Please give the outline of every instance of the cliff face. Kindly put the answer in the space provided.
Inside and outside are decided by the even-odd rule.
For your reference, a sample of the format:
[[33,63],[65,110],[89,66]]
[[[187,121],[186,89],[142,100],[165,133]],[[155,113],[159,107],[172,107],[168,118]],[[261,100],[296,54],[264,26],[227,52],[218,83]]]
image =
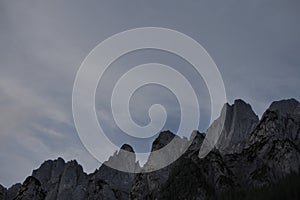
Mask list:
[[[236,100],[233,105],[226,104],[223,109],[226,109],[225,119],[224,122],[224,126],[220,137],[217,143],[217,147],[221,153],[225,154],[232,153],[236,153],[241,152],[244,147],[248,137],[257,124],[259,120],[257,115],[255,114],[250,105],[241,100]],[[213,132],[216,130],[210,130],[209,131]],[[216,121],[221,120],[220,118]]]
[[155,198],[162,199],[168,198],[175,199],[205,199],[214,194],[234,190],[257,188],[270,185],[277,182],[284,177],[292,172],[298,172],[300,164],[300,111],[299,113],[300,105],[295,99],[273,102],[269,109],[265,112],[260,122],[249,105],[239,100],[232,106],[225,105],[223,109],[227,109],[226,115],[222,116],[216,120],[208,132],[215,130],[222,117],[225,122],[219,141],[217,141],[215,149],[202,159],[197,156],[204,137],[200,132],[194,143],[198,145],[192,145],[181,158],[171,165],[159,171],[147,174],[137,175],[136,179],[131,192],[131,199],[151,199]]
[[22,184],[18,183],[12,186],[8,189],[7,189],[0,185],[0,200],[10,199],[14,199],[16,196],[18,192],[22,186]]
[[[300,105],[298,101],[291,99],[272,103],[259,121],[250,105],[238,99],[233,105],[225,104],[220,118],[216,120],[208,130],[206,135],[195,131],[189,140],[179,138],[169,131],[162,132],[153,143],[152,152],[168,144],[175,136],[178,141],[177,148],[181,148],[189,142],[192,142],[188,149],[180,158],[170,165],[157,171],[149,173],[132,174],[120,172],[103,165],[93,173],[88,175],[84,173],[81,166],[75,161],[66,162],[60,158],[56,160],[44,162],[39,169],[33,171],[32,176],[28,177],[22,185],[18,184],[7,190],[0,186],[0,199],[50,199],[173,199],[208,199],[211,195],[233,190],[257,188],[268,186],[279,181],[284,177],[293,172],[298,172],[300,165]],[[125,163],[129,167],[141,170],[152,165],[154,160],[150,154],[148,162],[140,169],[135,157],[125,157],[121,151],[116,153],[106,162],[118,162]],[[220,139],[215,142],[215,148],[203,158],[199,157],[199,153],[202,143],[206,140],[208,135],[218,131],[222,134]],[[133,153],[133,149],[128,145],[124,145],[120,148]],[[169,155],[163,155],[162,160],[167,160],[168,156],[172,156],[172,151]],[[224,126],[219,125],[223,120]]]

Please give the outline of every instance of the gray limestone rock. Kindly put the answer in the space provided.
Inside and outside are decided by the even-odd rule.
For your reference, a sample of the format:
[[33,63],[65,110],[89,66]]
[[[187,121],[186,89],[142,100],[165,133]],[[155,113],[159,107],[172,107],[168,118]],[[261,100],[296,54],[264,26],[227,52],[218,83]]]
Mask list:
[[7,195],[7,189],[1,185],[0,186],[0,200],[5,200]]
[[18,183],[13,185],[8,189],[7,189],[2,186],[0,186],[0,199],[11,200],[16,198],[17,194],[20,189],[22,185],[23,184]]
[[18,192],[16,198],[15,196],[14,200],[44,200],[46,196],[46,193],[42,188],[41,184],[39,180],[31,176],[29,176],[24,182]]
[[85,191],[88,183],[87,176],[83,171],[82,166],[78,165],[76,161],[71,161],[66,163],[62,158],[58,158],[57,160],[51,161],[50,160],[43,163],[39,169],[33,171],[32,176],[36,178],[41,182],[43,190],[47,191],[46,200],[62,199],[85,199],[86,192]]
[[288,100],[284,100],[276,101],[274,102],[270,105],[269,110],[273,111],[277,111],[278,112],[282,115],[291,114],[293,114],[298,107],[299,110],[299,102],[297,100],[293,99],[286,99]]
[[[233,105],[225,105],[220,116],[211,126],[205,134],[194,131],[189,139],[179,137],[168,131],[162,132],[152,144],[152,151],[145,165],[141,168],[136,160],[133,149],[130,145],[124,144],[121,149],[111,156],[105,164],[110,165],[121,165],[132,171],[139,172],[151,167],[158,162],[169,162],[175,156],[182,153],[181,157],[171,164],[157,171],[137,174],[122,172],[104,165],[93,173],[88,175],[84,173],[82,167],[75,161],[66,162],[61,158],[44,162],[39,169],[34,170],[31,176],[26,179],[23,184],[17,184],[8,189],[0,186],[0,200],[43,199],[49,200],[64,199],[78,200],[83,199],[93,200],[98,199],[174,199],[207,199],[210,195],[234,189],[262,187],[277,182],[282,178],[294,171],[298,172],[300,165],[300,103],[294,99],[273,102],[258,122],[258,118],[252,110],[250,105],[238,99]],[[169,144],[174,143],[169,150],[162,153],[157,157],[154,153]],[[220,140],[215,140],[220,133]],[[206,155],[201,157],[201,152]],[[205,149],[213,151],[205,152]]]
[[[127,166],[128,170],[139,171],[140,167],[136,159],[133,148],[129,144],[124,144],[119,151],[109,158],[109,160],[104,163],[99,169],[89,176],[90,181],[89,184],[89,188],[94,188],[91,190],[95,190],[99,184],[103,186],[103,190],[102,194],[105,199],[128,199],[130,191],[131,191],[132,185],[135,175],[134,173],[128,173],[116,170],[109,167],[112,163],[115,165],[120,165]],[[127,155],[126,151],[134,154]]]
[[209,141],[208,145],[217,147],[222,154],[235,153],[240,152],[244,147],[248,139],[251,132],[257,124],[259,120],[257,115],[255,114],[250,105],[239,99],[235,101],[233,105],[225,104],[221,112],[221,116],[210,126],[207,132],[207,136],[206,141]]

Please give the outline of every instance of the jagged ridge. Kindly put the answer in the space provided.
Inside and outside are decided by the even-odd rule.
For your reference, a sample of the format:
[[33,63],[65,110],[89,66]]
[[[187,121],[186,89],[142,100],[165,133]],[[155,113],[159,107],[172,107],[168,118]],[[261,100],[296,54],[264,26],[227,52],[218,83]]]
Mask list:
[[[216,120],[208,130],[209,133],[217,130],[213,127],[219,127],[220,119],[225,121],[221,136],[214,149],[202,160],[198,156],[201,145],[205,138],[205,134],[197,132],[192,133],[193,140],[189,148],[180,159],[163,169],[150,173],[132,174],[120,172],[103,165],[93,173],[88,175],[76,161],[65,162],[62,158],[52,161],[45,161],[39,169],[33,171],[32,176],[28,177],[22,185],[18,184],[7,190],[0,185],[0,199],[164,199],[168,198],[177,199],[207,199],[213,194],[246,188],[257,188],[271,185],[292,172],[297,172],[300,165],[300,103],[294,99],[273,102],[260,120],[252,110],[250,105],[238,99],[233,105],[225,104],[220,118]],[[176,136],[168,131],[161,133],[153,143],[152,150],[160,149]],[[134,158],[124,158],[121,152],[117,152],[106,162],[117,162],[121,160],[132,167],[140,167]],[[132,152],[132,147],[124,144],[121,149]],[[187,140],[182,138],[182,143],[186,144]]]

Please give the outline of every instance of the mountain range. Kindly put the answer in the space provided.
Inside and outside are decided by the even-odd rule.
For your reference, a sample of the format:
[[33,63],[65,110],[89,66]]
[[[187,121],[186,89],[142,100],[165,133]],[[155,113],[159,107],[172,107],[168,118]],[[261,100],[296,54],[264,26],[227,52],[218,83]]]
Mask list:
[[[86,174],[81,165],[74,160],[66,162],[61,158],[46,161],[28,177],[22,184],[18,183],[7,189],[0,185],[0,200],[56,200],[74,199],[78,200],[85,199],[91,200],[102,199],[197,199],[201,200],[208,199],[234,199],[233,194],[239,193],[238,199],[259,199],[251,195],[248,191],[269,191],[290,176],[299,178],[300,156],[300,103],[294,99],[274,101],[260,118],[255,114],[250,105],[241,100],[235,100],[233,105],[225,104],[219,118],[215,120],[205,133],[194,131],[189,139],[185,138],[179,138],[182,144],[191,144],[182,156],[170,165],[154,172],[137,174],[121,172],[102,164],[94,173]],[[129,157],[118,151],[109,158],[107,162],[121,162],[142,172],[144,168],[151,166],[151,152],[147,162],[141,167],[134,156]],[[222,132],[213,149],[204,157],[199,156],[201,147],[207,136],[219,131]],[[152,151],[162,148],[172,140],[176,135],[169,131],[164,131],[155,139],[152,145]],[[296,194],[292,187],[287,187],[291,192],[291,199],[300,199],[299,193]],[[133,147],[125,143],[120,149],[134,153]],[[163,155],[161,161],[167,160],[169,155]],[[278,193],[281,190],[275,189]]]

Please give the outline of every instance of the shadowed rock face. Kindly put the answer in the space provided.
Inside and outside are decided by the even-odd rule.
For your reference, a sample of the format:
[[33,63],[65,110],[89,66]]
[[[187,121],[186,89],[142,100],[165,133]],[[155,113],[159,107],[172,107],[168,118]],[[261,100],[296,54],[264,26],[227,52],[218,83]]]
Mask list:
[[46,192],[42,190],[41,184],[39,180],[31,176],[29,176],[24,182],[22,185],[22,186],[18,192],[16,197],[15,200],[41,200],[45,199],[46,195]]
[[[293,171],[298,171],[300,164],[300,142],[300,121],[299,102],[296,106],[294,100],[287,100],[276,103],[279,108],[286,107],[287,104],[293,106],[293,109],[282,110],[279,112],[274,110],[272,105],[265,113],[260,121],[249,105],[238,99],[233,106],[229,106],[228,104],[224,106],[222,115],[210,128],[207,134],[214,134],[213,131],[218,131],[222,130],[220,141],[216,143],[216,147],[205,157],[201,159],[197,156],[203,141],[203,134],[198,134],[193,143],[183,156],[178,160],[169,166],[153,173],[137,175],[131,193],[131,199],[207,199],[210,195],[235,189],[247,189],[265,186],[276,182],[288,174]],[[223,129],[218,129],[219,120],[223,117],[225,123]],[[227,143],[221,140],[227,140],[230,134],[232,139]],[[231,148],[227,148],[229,144],[234,146]]]
[[221,111],[220,117],[213,122],[211,126],[207,129],[205,140],[203,144],[199,153],[199,157],[205,157],[213,148],[217,148],[221,154],[236,153],[241,152],[244,147],[247,140],[251,132],[255,127],[259,120],[257,116],[253,111],[250,105],[241,100],[235,100],[234,105],[225,104]]
[[163,131],[165,132],[161,132],[159,135],[154,141],[152,145],[151,152],[152,150],[152,152],[160,149],[169,143],[175,136],[172,132],[168,131]]
[[2,200],[6,199],[6,197],[7,191],[5,187],[4,189],[4,187],[0,185],[0,200]]
[[[247,189],[267,186],[278,181],[283,177],[294,171],[298,171],[300,164],[300,104],[294,99],[273,102],[259,121],[249,105],[239,99],[231,106],[226,104],[223,109],[220,118],[216,120],[208,130],[206,135],[198,132],[193,132],[190,139],[180,138],[169,131],[162,132],[153,143],[151,151],[156,151],[169,144],[172,139],[176,139],[176,148],[161,155],[163,161],[168,159],[181,148],[188,144],[191,144],[182,156],[172,164],[155,172],[135,174],[126,173],[115,170],[103,165],[93,173],[88,175],[84,173],[81,166],[75,161],[65,162],[62,158],[52,161],[45,161],[39,169],[33,171],[32,176],[28,177],[22,185],[18,184],[7,190],[0,185],[0,199],[50,199],[147,199],[207,199],[210,195],[234,189]],[[155,162],[151,152],[148,162],[141,169],[135,157],[133,149],[130,145],[124,144],[119,151],[109,158],[106,164],[117,163],[136,169],[141,170]],[[215,131],[221,131],[220,140],[215,143],[215,148],[203,158],[198,157],[201,146],[211,133],[216,135]],[[220,126],[220,120],[224,120],[224,127]],[[132,152],[128,154],[123,152]]]
[[[220,118],[215,122],[223,124],[223,128],[219,139],[216,146],[222,154],[231,153],[236,153],[240,152],[243,148],[251,132],[257,124],[259,120],[257,115],[255,114],[250,105],[241,100],[236,100],[233,105],[226,104],[223,109],[223,112]],[[217,130],[214,129],[210,129],[209,132],[213,132]]]
[[277,101],[273,102],[269,108],[270,111],[276,111],[280,113],[282,115],[292,114],[296,111],[298,110],[299,113],[299,102],[297,100],[293,99],[287,99],[289,100],[285,100]]
[[[263,115],[261,120],[251,134],[244,149],[241,153],[233,155],[229,154],[224,157],[227,164],[240,179],[239,184],[243,186],[254,187],[268,185],[277,181],[293,171],[298,171],[300,164],[300,152],[299,148],[300,142],[300,112],[297,112],[293,109],[280,112],[276,109],[274,110],[273,103],[268,110]],[[289,101],[294,102],[294,100],[286,100],[275,103],[281,108],[284,107]]]
[[[128,199],[129,195],[135,175],[136,174],[122,172],[108,167],[112,162],[115,165],[121,165],[131,171],[139,171],[140,167],[136,159],[133,148],[129,144],[124,144],[121,148],[119,152],[115,152],[115,154],[109,158],[110,159],[104,163],[107,165],[102,165],[99,169],[89,176],[91,181],[95,183],[100,181],[104,182],[105,187],[107,187],[102,190],[105,191],[105,199]],[[126,152],[130,152],[134,154],[128,154]],[[95,197],[91,198],[92,199]]]
[[[1,199],[10,199],[23,200],[28,199],[37,200],[44,199],[48,200],[81,199],[128,199],[134,177],[134,174],[125,173],[115,170],[103,165],[93,173],[89,175],[83,172],[82,167],[75,161],[65,162],[61,157],[56,160],[50,160],[46,161],[37,169],[33,171],[32,175],[26,179],[22,185],[20,184],[14,186],[8,190],[1,186],[0,189],[0,195]],[[122,152],[117,152],[106,162],[111,162],[117,160],[123,164],[139,167],[139,166],[135,161],[135,156],[133,160],[123,156]],[[129,151],[134,153],[133,148],[128,145],[123,145],[121,150]]]
[[129,145],[127,144],[123,144],[120,149],[123,150],[134,153],[134,152],[133,148]]
[[[193,154],[197,157],[200,147],[204,139],[204,135],[196,131],[192,133],[191,138],[192,139],[191,144],[185,154],[180,158],[173,163],[166,167],[154,172],[149,173],[145,173],[136,175],[132,189],[130,195],[130,199],[153,199],[160,198],[164,199],[162,193],[166,184],[170,181],[171,175],[173,170],[181,167],[186,168],[185,164],[182,164],[182,160],[186,156],[191,158]],[[169,143],[173,138],[177,137],[172,133],[168,131],[161,133],[158,137],[153,143],[152,150],[156,150],[161,148]],[[181,139],[181,143],[178,144],[178,148],[182,147],[188,143],[186,139]],[[148,165],[151,161],[152,155],[150,154],[148,162],[146,163],[144,167]],[[161,159],[167,159],[168,155],[161,155],[164,157]],[[170,152],[169,156],[172,156],[172,152]]]
[[85,199],[85,190],[88,182],[87,176],[83,171],[82,167],[75,161],[71,161],[66,163],[62,158],[58,158],[57,160],[51,161],[50,160],[43,163],[39,169],[33,171],[32,176],[39,180],[41,183],[43,191],[47,191],[47,195],[45,199],[63,199],[72,198]]
[[8,189],[7,189],[0,185],[0,200],[13,199],[17,196],[17,194],[20,189],[22,185],[23,184],[18,183],[16,184],[15,184]]

